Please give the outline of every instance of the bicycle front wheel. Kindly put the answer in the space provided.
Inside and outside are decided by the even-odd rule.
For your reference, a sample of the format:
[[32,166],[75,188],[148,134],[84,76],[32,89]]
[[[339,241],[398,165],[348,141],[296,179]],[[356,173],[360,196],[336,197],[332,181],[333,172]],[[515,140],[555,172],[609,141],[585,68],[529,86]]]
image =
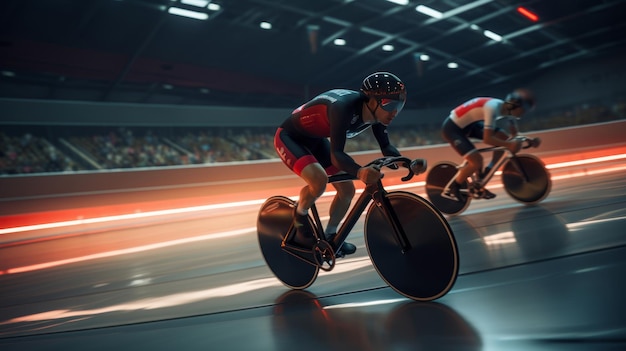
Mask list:
[[404,252],[394,235],[393,228],[383,209],[372,203],[367,212],[364,233],[367,249],[375,268],[384,281],[397,292],[412,299],[420,301],[430,301],[442,297],[453,287],[458,274],[459,260],[457,244],[452,231],[446,219],[430,202],[415,194],[402,191],[394,191],[386,195],[411,247]]
[[293,200],[283,196],[275,196],[268,199],[262,206],[259,212],[257,224],[257,228],[259,245],[265,260],[268,266],[277,278],[285,285],[293,289],[304,289],[312,285],[318,275],[319,269],[320,268],[288,252],[281,247],[283,239],[291,227],[293,219],[293,208],[294,204]]
[[426,179],[426,192],[429,199],[437,208],[440,211],[451,216],[456,215],[464,211],[469,205],[472,197],[468,196],[468,185],[466,181],[461,187],[462,199],[455,200],[444,197],[442,193],[446,186],[458,172],[457,167],[454,163],[448,162],[441,162],[432,167],[428,173]]
[[551,190],[551,176],[542,161],[534,155],[518,155],[506,162],[503,168],[501,176],[505,191],[514,199],[525,204],[534,204],[541,201],[548,195]]

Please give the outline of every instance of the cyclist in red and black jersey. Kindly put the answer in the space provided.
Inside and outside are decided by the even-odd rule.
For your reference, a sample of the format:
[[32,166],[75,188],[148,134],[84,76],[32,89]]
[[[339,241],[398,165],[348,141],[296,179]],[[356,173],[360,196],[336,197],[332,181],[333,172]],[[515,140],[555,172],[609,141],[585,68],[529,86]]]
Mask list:
[[[504,100],[487,97],[478,97],[470,100],[454,108],[444,122],[442,128],[442,136],[453,148],[456,152],[468,161],[468,165],[459,172],[458,176],[451,186],[449,192],[443,195],[451,199],[460,199],[460,188],[462,183],[476,171],[477,179],[482,179],[501,155],[502,151],[496,151],[489,164],[483,171],[483,160],[481,154],[476,152],[476,148],[469,138],[479,139],[488,145],[507,147],[512,153],[517,153],[521,147],[521,142],[510,138],[516,136],[518,132],[515,123],[511,123],[509,130],[510,135],[501,128],[496,126],[496,119],[501,116],[509,116],[517,118],[534,108],[534,98],[531,92],[525,89],[517,89],[506,96]],[[492,198],[496,195],[483,188],[483,198]]]
[[[322,93],[292,112],[291,116],[284,121],[275,134],[274,143],[276,151],[286,165],[295,173],[305,180],[307,184],[301,191],[294,214],[294,224],[302,237],[312,237],[311,229],[308,224],[307,214],[310,207],[325,191],[329,176],[341,172],[346,172],[355,176],[366,184],[374,183],[382,177],[380,171],[373,166],[363,167],[355,162],[344,150],[347,139],[355,136],[368,129],[372,130],[384,156],[400,156],[399,152],[390,142],[386,128],[402,109],[406,100],[406,90],[402,81],[396,76],[387,72],[378,72],[365,77],[360,91],[336,89]],[[328,239],[335,235],[340,222],[347,212],[355,193],[355,188],[352,182],[332,183],[337,192],[330,206],[330,217],[325,230]],[[345,242],[341,248],[342,254],[352,254],[357,250],[353,244]]]

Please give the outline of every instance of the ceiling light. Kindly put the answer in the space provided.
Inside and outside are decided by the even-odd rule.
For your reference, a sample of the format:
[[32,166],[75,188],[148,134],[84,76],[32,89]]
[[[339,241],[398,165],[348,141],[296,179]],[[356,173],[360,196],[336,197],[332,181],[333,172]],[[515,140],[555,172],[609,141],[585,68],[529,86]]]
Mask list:
[[503,37],[489,30],[485,30],[483,33],[485,36],[495,41],[499,41],[498,42],[502,41]]
[[430,56],[426,54],[421,54],[419,57],[421,61],[428,61],[430,60]]
[[471,24],[470,27],[472,30],[479,30],[480,28],[479,26],[475,24]]
[[394,50],[394,46],[389,44],[387,44],[382,46],[382,50],[385,51],[389,52]]
[[187,17],[195,19],[203,20],[207,20],[208,18],[208,14],[194,11],[187,10],[179,8],[173,7],[168,8],[168,10],[169,14],[172,14]]
[[258,25],[263,29],[267,29],[266,30],[272,29],[272,24],[268,22],[264,22],[266,21],[262,22]]
[[222,8],[221,7],[219,4],[211,3],[206,7],[210,10],[214,11],[218,11]]
[[443,17],[442,13],[429,7],[423,5],[419,5],[416,7],[416,11],[427,15],[434,18],[439,19]]
[[447,66],[447,67],[451,69],[455,69],[458,68],[458,64],[455,62],[449,62]]
[[333,43],[338,46],[342,46],[346,45],[346,40],[344,39],[338,38],[334,40]]
[[386,0],[388,1],[396,4],[403,5],[408,5],[409,1],[410,0]]
[[205,7],[211,2],[208,0],[181,0],[180,2],[183,4],[199,7]]

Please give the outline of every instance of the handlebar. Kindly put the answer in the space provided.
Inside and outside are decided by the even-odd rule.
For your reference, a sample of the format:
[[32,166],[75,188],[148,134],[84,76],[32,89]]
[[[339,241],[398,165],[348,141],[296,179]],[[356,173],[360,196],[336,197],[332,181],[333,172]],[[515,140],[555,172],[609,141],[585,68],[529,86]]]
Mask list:
[[[408,174],[400,179],[403,181],[408,181],[416,175],[423,173],[427,170],[427,161],[424,159],[418,159],[412,160],[403,156],[388,156],[376,159],[368,163],[366,166],[374,165],[379,168],[388,167],[392,169],[396,169],[398,168],[397,164],[408,169]],[[329,177],[329,183],[350,180],[358,179],[350,174],[346,173],[340,173]]]
[[[522,142],[522,149],[527,149],[533,147],[538,147],[541,143],[541,139],[537,137],[533,138],[528,137],[519,135],[511,139],[512,140],[518,140]],[[508,150],[508,148],[503,146],[489,146],[491,147],[486,147],[478,149],[477,151],[481,152],[485,152],[499,150]]]
[[413,176],[423,173],[427,170],[427,161],[424,159],[418,159],[412,160],[406,157],[402,156],[392,156],[390,157],[382,157],[369,162],[366,166],[374,165],[378,167],[378,168],[387,167],[394,169],[397,169],[398,164],[403,167],[408,168],[408,174],[400,179],[403,181],[407,181],[414,177]]
[[522,149],[527,149],[533,147],[538,147],[541,143],[541,139],[537,137],[533,138],[531,138],[524,136],[519,136],[514,138],[514,140],[520,140],[522,143]]

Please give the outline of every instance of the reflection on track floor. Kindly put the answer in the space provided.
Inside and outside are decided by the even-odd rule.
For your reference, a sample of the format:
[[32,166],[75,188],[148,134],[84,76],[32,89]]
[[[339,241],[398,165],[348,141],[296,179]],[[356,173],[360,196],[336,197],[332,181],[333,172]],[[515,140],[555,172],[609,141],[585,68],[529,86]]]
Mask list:
[[[307,291],[291,291],[280,284],[269,272],[259,251],[254,230],[257,207],[251,206],[169,218],[167,222],[143,219],[140,223],[109,224],[89,229],[90,234],[0,248],[0,349],[5,350],[88,349],[92,350],[179,349],[269,350],[369,349],[373,350],[418,349],[481,350],[623,350],[626,346],[626,282],[626,239],[622,233],[626,222],[626,180],[622,174],[610,173],[556,182],[549,197],[538,206],[526,207],[513,201],[499,188],[495,200],[473,202],[465,214],[450,219],[461,253],[461,273],[452,292],[433,303],[416,303],[397,294],[378,277],[365,251],[361,222],[349,239],[359,247],[356,255],[339,261],[333,272],[323,272]],[[324,199],[319,208],[324,213],[329,204]]]

